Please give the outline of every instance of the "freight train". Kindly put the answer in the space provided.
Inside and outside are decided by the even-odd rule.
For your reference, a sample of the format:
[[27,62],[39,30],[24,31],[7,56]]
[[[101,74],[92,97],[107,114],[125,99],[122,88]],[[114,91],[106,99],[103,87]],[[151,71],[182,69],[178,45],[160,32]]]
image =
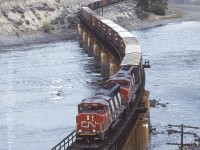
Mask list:
[[142,61],[142,54],[140,45],[137,39],[129,32],[125,29],[111,21],[103,18],[92,10],[108,5],[122,1],[123,0],[94,0],[94,2],[81,7],[80,14],[83,19],[89,24],[95,28],[100,34],[108,40],[111,41],[124,56],[121,62],[119,71],[114,75],[109,78],[106,82],[106,88],[104,88],[103,92],[98,92],[94,95],[82,101],[78,106],[78,114],[76,117],[76,122],[77,126],[76,131],[77,139],[85,140],[88,141],[97,139],[102,140],[106,138],[108,133],[114,124],[126,113],[129,108],[130,104],[134,102],[138,91],[141,86],[144,85],[144,75],[145,77],[144,67]]

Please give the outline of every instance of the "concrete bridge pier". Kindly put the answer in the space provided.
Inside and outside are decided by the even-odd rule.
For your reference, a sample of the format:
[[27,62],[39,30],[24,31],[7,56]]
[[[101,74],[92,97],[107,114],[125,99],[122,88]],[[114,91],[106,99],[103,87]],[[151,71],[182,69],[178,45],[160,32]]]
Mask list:
[[112,55],[110,55],[110,76],[111,76],[117,73],[119,66]]
[[148,150],[149,148],[149,128],[148,119],[144,118],[140,118],[140,120],[139,120],[135,129],[134,135],[135,133],[134,137],[136,137],[135,144],[134,143],[135,149],[140,150]]
[[101,50],[102,48],[99,43],[95,41],[93,47],[93,51],[94,49],[93,54],[94,58],[93,61],[93,69],[95,70],[97,70],[101,69]]
[[82,38],[83,28],[82,26],[79,22],[78,24],[78,30],[79,36],[81,36]]
[[149,131],[150,129],[150,102],[149,98],[150,92],[149,91],[145,91],[143,96],[143,100],[142,98],[144,105],[145,103],[145,106],[147,109],[146,113],[143,113],[141,117],[141,120],[143,120],[143,122],[146,122],[144,123],[149,125],[148,128]]
[[85,30],[83,30],[83,36],[82,34],[83,42],[83,48],[87,53],[88,51],[87,52],[88,48],[88,32]]
[[149,121],[150,117],[149,112],[150,107],[149,98],[150,93],[149,91],[145,91],[142,100],[142,104],[143,102],[146,108],[147,108],[147,112],[140,115],[140,117],[135,127],[130,134],[126,143],[123,149],[124,150],[149,150]]
[[93,50],[94,46],[94,39],[90,34],[88,37],[88,44],[87,42],[88,46],[88,57],[93,57],[94,49]]
[[104,49],[102,49],[101,52],[101,76],[108,77],[110,76],[110,68],[109,53]]

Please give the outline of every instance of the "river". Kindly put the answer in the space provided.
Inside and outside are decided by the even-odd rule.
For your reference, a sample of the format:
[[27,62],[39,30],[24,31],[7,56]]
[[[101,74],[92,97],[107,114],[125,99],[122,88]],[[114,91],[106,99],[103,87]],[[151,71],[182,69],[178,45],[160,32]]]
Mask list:
[[[161,103],[168,103],[167,107],[151,108],[151,123],[154,128],[161,134],[151,135],[151,146],[150,150],[162,150],[177,149],[177,146],[169,146],[165,144],[168,142],[175,142],[180,143],[180,135],[178,134],[167,135],[166,130],[170,128],[167,127],[168,124],[178,125],[182,124],[200,127],[200,103],[200,47],[200,22],[183,22],[181,23],[169,24],[165,26],[158,27],[135,32],[133,32],[140,42],[142,46],[143,54],[145,59],[150,59],[151,68],[146,70],[146,89],[151,92],[150,97],[152,99],[160,100]],[[191,143],[193,138],[192,136],[188,136],[184,135],[184,143]],[[185,131],[190,131],[199,132],[199,130],[191,130],[187,129]],[[180,131],[180,128],[173,128],[175,129]]]
[[[0,136],[0,150],[20,150],[24,149],[39,150],[50,149],[61,140],[75,128],[75,117],[77,113],[77,104],[86,97],[92,95],[98,87],[98,84],[101,79],[100,75],[92,72],[92,58],[88,58],[78,41],[70,40],[47,44],[13,47],[0,50]],[[151,108],[151,124],[159,131],[166,132],[166,124],[180,124],[200,126],[200,114],[199,110],[200,90],[200,42],[200,22],[184,22],[138,31],[133,31],[133,33],[139,40],[142,46],[144,58],[150,59],[152,68],[146,70],[147,78],[146,85],[146,89],[151,92],[151,99],[159,100],[164,103],[170,103],[164,108]],[[176,147],[166,145],[166,142],[175,141],[179,142],[179,135],[169,136],[165,134],[158,134],[156,135],[151,135],[151,142],[150,146],[152,150],[161,150],[176,149]]]
[[78,41],[63,41],[63,42],[48,44],[36,45],[10,48],[1,50],[0,67],[1,65],[0,80],[0,142],[0,150],[9,149],[18,150],[27,149],[27,147],[31,150],[39,150],[50,149],[68,134],[75,129],[75,117],[77,113],[77,106],[80,101],[88,96],[92,95],[98,86],[94,84],[101,78],[99,74],[92,73],[92,59],[87,57],[87,56],[81,47]]

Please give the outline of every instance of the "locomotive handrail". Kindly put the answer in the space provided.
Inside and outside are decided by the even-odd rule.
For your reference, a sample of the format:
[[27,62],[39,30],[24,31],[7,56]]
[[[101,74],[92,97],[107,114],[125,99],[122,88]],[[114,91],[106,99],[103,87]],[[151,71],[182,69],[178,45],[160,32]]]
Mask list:
[[66,137],[64,139],[51,149],[52,150],[65,150],[66,149],[72,144],[76,141],[76,130],[73,131]]
[[124,56],[122,52],[119,50],[118,49],[113,43],[114,42],[112,42],[98,30],[85,19],[84,19],[80,13],[79,11],[78,16],[79,18],[84,24],[90,32],[91,33],[96,37],[105,48],[109,49],[108,51],[113,55],[116,60],[118,64],[120,64]]

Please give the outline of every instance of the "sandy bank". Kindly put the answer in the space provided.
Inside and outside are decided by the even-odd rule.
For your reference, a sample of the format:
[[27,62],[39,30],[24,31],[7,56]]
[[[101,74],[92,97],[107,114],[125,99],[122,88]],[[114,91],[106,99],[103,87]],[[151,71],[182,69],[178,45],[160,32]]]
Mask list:
[[[70,0],[66,1],[62,0],[47,0],[41,4],[36,3],[32,0],[28,3],[23,3],[23,5],[18,5],[12,3],[12,7],[9,8],[14,8],[15,13],[8,9],[8,6],[0,4],[0,8],[1,7],[5,8],[1,10],[0,21],[0,31],[1,35],[0,40],[0,47],[10,46],[15,45],[22,45],[38,43],[53,42],[66,39],[73,39],[78,37],[77,30],[77,25],[78,21],[77,14],[80,8],[80,4],[78,0]],[[134,3],[126,2],[121,2],[121,3],[111,6],[104,8],[104,17],[113,21],[117,23],[125,28],[129,30],[136,30],[158,26],[167,24],[168,23],[184,21],[200,21],[200,17],[199,14],[200,10],[200,6],[188,5],[168,5],[167,16],[161,17],[154,15],[150,14],[149,18],[145,20],[141,20],[137,18],[134,7]],[[41,29],[42,21],[48,19],[53,23],[53,30],[49,33],[44,33]],[[20,25],[18,24],[16,25],[17,20],[10,20],[8,19],[11,13],[15,14],[15,18],[18,14],[21,18],[24,13],[25,17],[26,18],[22,18],[23,23]],[[27,11],[29,11],[33,9],[38,13],[33,14],[35,18],[30,17],[32,15],[26,15]],[[41,21],[36,21],[32,22],[30,21],[28,26],[26,21],[27,19],[31,20],[41,19]],[[101,9],[96,11],[101,15]],[[2,11],[9,15],[6,17],[2,12]],[[21,31],[16,34],[17,29]],[[9,25],[4,22],[9,21],[9,23]],[[21,13],[18,9],[22,8]],[[49,15],[45,16],[46,11]],[[25,4],[27,6],[25,10],[25,8]],[[38,19],[38,14],[40,18]],[[20,8],[16,7],[20,6]]]

